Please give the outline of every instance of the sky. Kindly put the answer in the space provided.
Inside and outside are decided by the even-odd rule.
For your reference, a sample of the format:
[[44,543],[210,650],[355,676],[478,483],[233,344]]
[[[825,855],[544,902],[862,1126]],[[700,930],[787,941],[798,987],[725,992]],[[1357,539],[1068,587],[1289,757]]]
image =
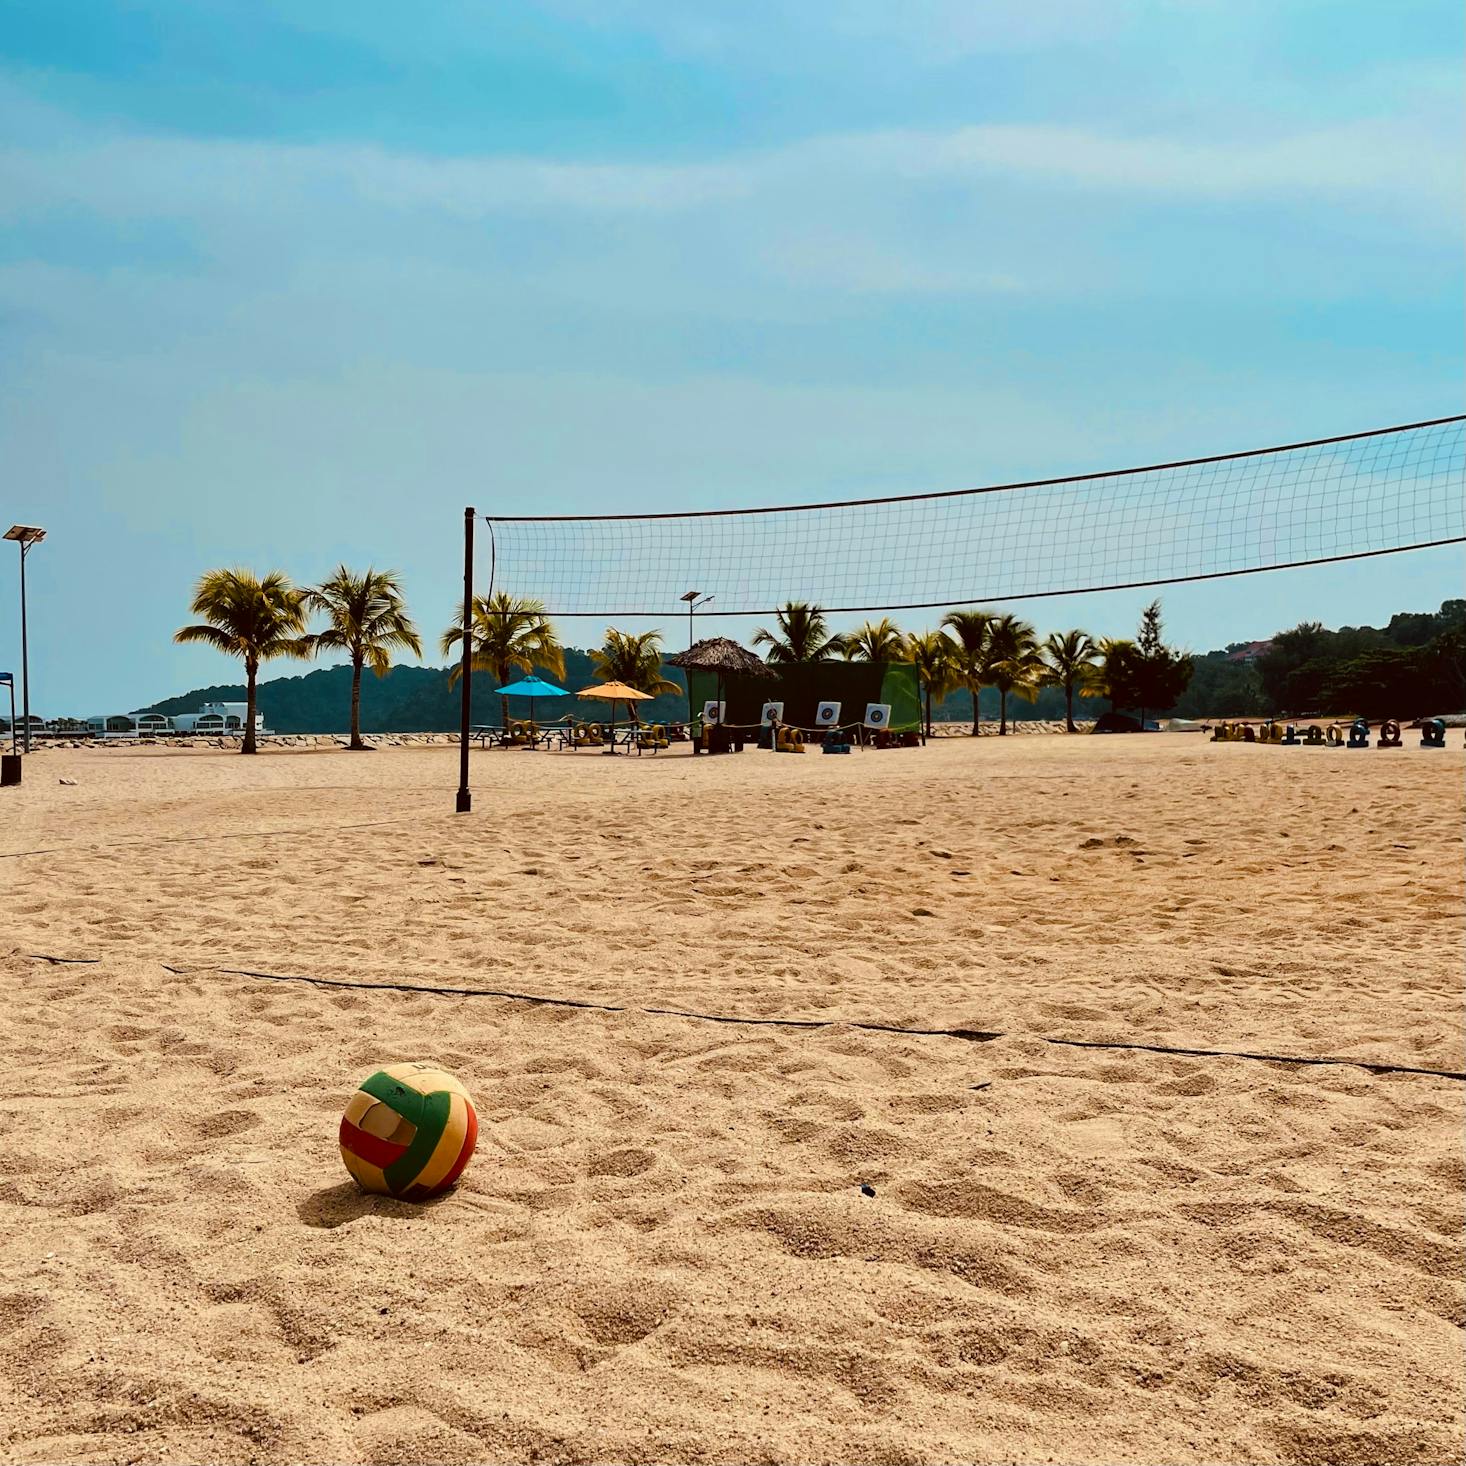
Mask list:
[[[339,562],[396,567],[426,638],[434,645],[460,594],[462,506],[506,514],[716,508],[942,490],[1251,448],[1460,412],[1462,392],[1462,14],[1457,0],[1361,5],[1328,0],[781,0],[543,0],[0,0],[0,518],[48,529],[28,561],[32,710],[46,716],[122,710],[240,674],[218,653],[170,644],[201,570],[232,563],[316,581]],[[1169,638],[1197,650],[1260,637],[1304,619],[1374,625],[1463,591],[1460,548],[1172,588],[1162,594]],[[1149,591],[1018,603],[1040,627],[1129,633]],[[19,662],[17,557],[0,544],[0,670]]]

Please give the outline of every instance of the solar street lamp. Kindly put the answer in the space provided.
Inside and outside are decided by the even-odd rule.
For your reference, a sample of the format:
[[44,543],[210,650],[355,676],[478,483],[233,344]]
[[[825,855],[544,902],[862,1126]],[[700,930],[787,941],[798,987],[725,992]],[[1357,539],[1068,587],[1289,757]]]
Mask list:
[[695,611],[712,602],[716,598],[710,594],[704,598],[699,590],[693,590],[683,594],[679,599],[688,605],[689,625],[689,650],[693,643],[693,618]]
[[25,754],[30,752],[30,714],[28,680],[28,650],[25,563],[30,548],[44,539],[47,531],[39,527],[19,525],[13,525],[5,534],[4,539],[17,542],[20,552],[20,584],[22,663],[22,693],[24,732],[23,742]]

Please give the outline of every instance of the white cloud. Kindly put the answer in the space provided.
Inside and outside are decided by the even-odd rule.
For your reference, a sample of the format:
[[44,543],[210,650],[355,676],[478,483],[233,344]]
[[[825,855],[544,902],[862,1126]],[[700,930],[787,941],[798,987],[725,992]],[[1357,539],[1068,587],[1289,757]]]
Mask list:
[[1073,127],[1013,124],[967,127],[941,133],[896,133],[859,138],[838,145],[885,164],[893,174],[939,178],[979,172],[998,172],[1070,183],[1092,189],[1166,196],[1182,201],[1195,198],[1273,198],[1281,194],[1312,195],[1371,204],[1383,197],[1409,202],[1430,213],[1455,207],[1461,191],[1456,158],[1439,147],[1440,139],[1415,121],[1387,118],[1273,135],[1258,134],[1226,140],[1107,134]]
[[1432,226],[1460,214],[1460,149],[1449,110],[1427,95],[1421,105],[1319,127],[1271,125],[1255,114],[1229,136],[1214,130],[1160,134],[1030,122],[1003,122],[939,129],[891,129],[813,137],[778,147],[692,162],[592,162],[495,155],[444,157],[342,143],[267,143],[99,131],[62,116],[46,127],[47,113],[13,89],[0,89],[0,118],[22,113],[31,142],[0,148],[0,218],[31,218],[62,208],[126,219],[207,219],[211,216],[245,217],[258,208],[291,205],[316,213],[343,206],[472,221],[498,217],[675,216],[772,201],[797,227],[800,216],[836,197],[866,200],[873,218],[911,187],[961,189],[985,180],[1187,205],[1196,201],[1292,198],[1370,211],[1384,203]]

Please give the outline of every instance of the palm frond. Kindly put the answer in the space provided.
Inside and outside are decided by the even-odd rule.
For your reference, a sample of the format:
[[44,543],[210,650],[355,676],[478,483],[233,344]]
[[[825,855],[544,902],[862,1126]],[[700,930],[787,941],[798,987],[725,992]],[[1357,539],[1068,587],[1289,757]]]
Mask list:
[[592,664],[598,675],[607,681],[620,681],[635,689],[652,695],[680,691],[679,685],[662,675],[661,633],[658,629],[636,634],[609,628],[602,648],[590,652]]
[[241,650],[235,638],[218,627],[210,625],[191,625],[180,628],[173,637],[174,642],[180,644],[205,644],[225,653],[238,654]]
[[841,651],[842,638],[831,634],[822,606],[792,600],[775,612],[777,631],[758,627],[751,638],[752,646],[768,646],[766,660],[772,664],[798,665],[827,660]]
[[196,584],[191,608],[204,622],[179,629],[174,638],[176,642],[201,644],[243,658],[248,668],[275,656],[308,657],[314,653],[315,641],[306,631],[306,594],[293,586],[283,572],[271,571],[261,578],[248,570],[233,568],[207,571]]
[[841,651],[846,659],[852,661],[887,662],[898,660],[902,656],[907,638],[889,618],[883,618],[878,622],[867,622],[855,632],[841,638]]
[[996,620],[994,613],[971,609],[949,610],[942,619],[941,626],[952,630],[959,645],[970,657],[980,653],[986,643],[991,625]]
[[[503,680],[513,668],[529,671],[538,666],[558,675],[564,674],[564,651],[552,623],[545,617],[543,603],[534,599],[514,597],[506,592],[497,592],[490,597],[475,597],[469,634],[473,668],[492,671]],[[463,608],[460,602],[457,624],[446,628],[439,640],[440,652],[447,657],[463,646]],[[449,672],[450,685],[456,682],[460,668]]]

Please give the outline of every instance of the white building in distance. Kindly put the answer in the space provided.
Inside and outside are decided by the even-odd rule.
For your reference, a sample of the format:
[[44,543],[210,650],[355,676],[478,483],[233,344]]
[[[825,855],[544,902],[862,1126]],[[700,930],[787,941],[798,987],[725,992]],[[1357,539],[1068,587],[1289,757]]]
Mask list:
[[[130,738],[164,735],[171,733],[210,736],[242,735],[247,717],[247,703],[205,703],[197,713],[168,716],[157,713],[134,713],[90,716],[85,724],[94,737]],[[257,736],[267,733],[262,713],[256,710],[255,729]]]

